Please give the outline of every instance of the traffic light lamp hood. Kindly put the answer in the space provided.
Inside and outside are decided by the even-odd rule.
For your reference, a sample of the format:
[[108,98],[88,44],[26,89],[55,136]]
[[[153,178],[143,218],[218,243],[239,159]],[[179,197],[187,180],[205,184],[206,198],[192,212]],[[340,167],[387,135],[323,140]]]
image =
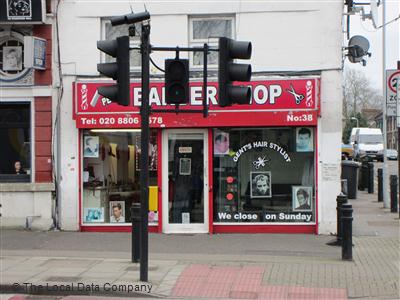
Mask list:
[[103,52],[113,57],[116,57],[118,45],[117,40],[99,40],[101,41],[97,41],[97,48]]
[[229,44],[229,54],[232,58],[243,59],[249,59],[251,58],[252,50],[252,46],[251,42],[243,41],[236,41],[231,39],[227,39]]

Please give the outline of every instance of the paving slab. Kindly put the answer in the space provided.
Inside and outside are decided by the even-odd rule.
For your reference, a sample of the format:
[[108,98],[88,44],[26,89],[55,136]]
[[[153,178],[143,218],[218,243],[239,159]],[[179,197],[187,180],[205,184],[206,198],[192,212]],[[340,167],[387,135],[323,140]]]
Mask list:
[[[130,233],[37,232],[2,230],[0,237],[1,292],[25,292],[21,289],[9,290],[15,284],[49,285],[53,288],[75,284],[73,293],[78,292],[77,284],[81,284],[81,295],[69,300],[117,296],[157,297],[203,299],[338,299],[355,298],[378,299],[399,299],[400,258],[399,225],[398,215],[382,208],[382,204],[375,201],[375,196],[360,191],[358,199],[350,201],[354,209],[353,244],[353,261],[341,261],[341,248],[325,245],[333,236],[269,234],[195,235],[170,235],[150,234],[149,269],[151,293],[127,293],[128,286],[141,287],[143,283],[139,282],[139,265],[130,262]],[[121,286],[122,290],[110,291],[109,286]],[[58,295],[57,299],[66,298],[67,294]],[[92,286],[99,287],[98,293]]]

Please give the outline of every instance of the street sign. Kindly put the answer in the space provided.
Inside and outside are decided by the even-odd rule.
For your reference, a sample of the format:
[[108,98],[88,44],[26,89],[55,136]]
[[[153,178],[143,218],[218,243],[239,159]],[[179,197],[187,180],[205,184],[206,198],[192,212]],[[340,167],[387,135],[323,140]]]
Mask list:
[[397,103],[396,88],[399,86],[398,81],[400,84],[400,70],[386,70],[386,83],[385,87],[386,91],[386,108],[387,116],[397,116]]
[[400,128],[400,80],[398,80],[396,85],[397,93],[397,127]]

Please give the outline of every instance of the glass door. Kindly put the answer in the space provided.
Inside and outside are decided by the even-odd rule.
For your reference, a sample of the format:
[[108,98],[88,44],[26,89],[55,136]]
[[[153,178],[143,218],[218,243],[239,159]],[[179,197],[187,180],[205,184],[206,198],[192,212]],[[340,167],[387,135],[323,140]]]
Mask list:
[[208,149],[207,130],[166,130],[163,134],[163,231],[166,233],[179,233],[208,232]]

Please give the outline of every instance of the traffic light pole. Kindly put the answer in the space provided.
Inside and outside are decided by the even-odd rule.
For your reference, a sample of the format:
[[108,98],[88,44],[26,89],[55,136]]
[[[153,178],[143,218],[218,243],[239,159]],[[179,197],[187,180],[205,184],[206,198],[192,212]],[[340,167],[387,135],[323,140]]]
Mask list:
[[149,116],[150,112],[149,101],[149,66],[150,44],[149,40],[150,30],[150,24],[142,24],[141,44],[142,72],[141,76],[142,84],[142,100],[140,113],[141,117],[141,157],[140,188],[141,210],[140,250],[140,281],[148,282],[148,208],[149,206],[148,201],[149,169],[148,171],[149,162],[149,158],[148,154],[149,150]]

